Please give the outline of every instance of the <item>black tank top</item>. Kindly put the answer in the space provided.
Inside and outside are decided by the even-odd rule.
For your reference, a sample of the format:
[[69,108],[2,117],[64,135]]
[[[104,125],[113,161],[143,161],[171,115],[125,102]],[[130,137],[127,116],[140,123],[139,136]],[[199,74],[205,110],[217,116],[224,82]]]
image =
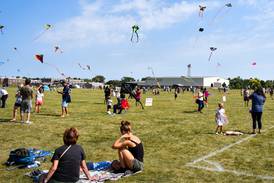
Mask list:
[[128,150],[131,152],[135,159],[139,160],[139,161],[143,162],[143,160],[144,152],[142,143],[141,141],[138,145],[135,141],[129,140],[135,144],[137,145],[134,147],[128,147]]

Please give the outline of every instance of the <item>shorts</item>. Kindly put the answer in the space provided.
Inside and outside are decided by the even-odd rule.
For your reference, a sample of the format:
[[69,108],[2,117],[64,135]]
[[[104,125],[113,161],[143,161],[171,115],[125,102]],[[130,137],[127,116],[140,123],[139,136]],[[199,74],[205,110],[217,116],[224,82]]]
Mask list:
[[30,100],[23,100],[21,104],[21,112],[24,113],[30,113],[31,111],[32,105],[32,101]]
[[36,105],[42,105],[43,104],[43,100],[39,99],[41,100],[36,100]]
[[132,168],[133,172],[143,171],[144,167],[144,166],[143,162],[140,161],[136,159],[134,159],[132,160],[133,166]]
[[249,97],[244,97],[244,101],[249,101]]
[[66,100],[62,100],[62,107],[68,107],[68,103],[69,104]]
[[16,108],[21,107],[21,103],[16,103],[15,102],[14,107],[18,107]]

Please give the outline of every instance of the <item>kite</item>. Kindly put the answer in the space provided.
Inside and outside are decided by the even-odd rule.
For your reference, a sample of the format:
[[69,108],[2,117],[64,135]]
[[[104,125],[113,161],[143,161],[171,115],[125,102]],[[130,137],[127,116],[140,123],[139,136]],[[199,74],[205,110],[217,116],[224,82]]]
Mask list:
[[90,71],[91,70],[91,66],[90,65],[86,65],[87,69]]
[[54,49],[54,51],[55,53],[59,51],[60,53],[64,53],[63,52],[60,48],[59,46],[55,46]]
[[138,34],[139,26],[137,25],[133,25],[132,27],[132,31],[131,42],[133,42],[134,34],[136,35],[136,42],[140,41],[139,40],[139,35]]
[[258,64],[256,62],[251,62],[253,63],[250,65],[255,66]]
[[218,61],[217,63],[217,67],[220,67],[221,65]]
[[199,28],[199,32],[203,32],[204,30],[204,28]]
[[42,64],[43,62],[43,54],[39,54],[35,55],[35,58],[36,60],[41,62]]
[[156,83],[159,88],[161,88],[160,84],[156,77],[155,78],[155,74],[154,71],[152,67],[148,67],[148,70],[151,70],[153,76]]
[[1,34],[3,34],[3,30],[5,26],[1,25],[0,24],[0,28]]
[[203,17],[203,14],[206,8],[206,6],[199,5],[199,17]]
[[44,26],[44,30],[37,35],[34,39],[35,40],[39,39],[40,37],[44,35],[47,31],[53,28],[53,26],[49,24],[45,24]]
[[0,66],[4,64],[6,63],[2,61],[0,61],[0,62]]
[[17,69],[17,72],[20,72],[20,69]]
[[187,67],[190,68],[191,68],[191,64],[188,64]]
[[225,4],[226,7],[230,7],[231,9],[232,5],[231,3],[229,3]]
[[12,48],[16,51],[18,51],[18,49],[16,47]]
[[58,67],[52,64],[46,63],[44,62],[44,58],[43,54],[38,54],[34,56],[36,57],[34,58],[38,61],[39,61],[43,64],[45,64],[55,69],[58,73],[64,77],[65,77],[65,74],[61,72],[60,71]]
[[218,49],[214,47],[210,47],[210,52],[211,50],[210,55],[210,57],[209,55],[208,61],[210,61],[212,56],[213,52],[217,50]]
[[79,67],[83,70],[86,70],[85,66],[84,68],[80,63],[78,63]]

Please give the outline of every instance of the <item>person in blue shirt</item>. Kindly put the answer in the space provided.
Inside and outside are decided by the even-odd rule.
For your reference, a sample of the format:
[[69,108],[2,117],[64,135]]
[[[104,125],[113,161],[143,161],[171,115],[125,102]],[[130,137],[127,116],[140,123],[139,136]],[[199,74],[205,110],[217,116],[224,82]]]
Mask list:
[[263,107],[266,99],[266,97],[264,93],[262,88],[258,88],[254,93],[249,96],[249,100],[250,98],[252,101],[252,107],[250,112],[251,112],[253,123],[253,132],[251,133],[255,134],[256,126],[258,122],[258,132],[259,134],[262,127],[262,123],[261,120],[263,111]]
[[69,114],[68,113],[68,105],[71,101],[71,95],[70,97],[71,90],[68,83],[65,81],[62,83],[63,87],[64,87],[62,92],[58,91],[59,94],[62,94],[62,112],[61,117],[65,117],[65,113],[68,117]]

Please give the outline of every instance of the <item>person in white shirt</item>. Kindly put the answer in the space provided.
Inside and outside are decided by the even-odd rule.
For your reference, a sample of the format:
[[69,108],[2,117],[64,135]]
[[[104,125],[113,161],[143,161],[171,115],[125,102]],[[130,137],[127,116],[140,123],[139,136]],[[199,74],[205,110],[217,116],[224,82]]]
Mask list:
[[8,97],[8,93],[7,90],[3,89],[5,88],[0,88],[0,93],[1,103],[1,105],[2,103],[1,108],[5,108],[6,106],[6,102]]
[[41,86],[39,86],[36,92],[36,96],[35,109],[36,113],[40,113],[40,109],[42,104],[43,104],[43,98],[44,96],[43,91],[43,87]]
[[227,116],[226,116],[224,107],[223,103],[219,103],[218,105],[218,109],[216,111],[215,118],[217,127],[216,128],[216,134],[220,134],[218,133],[222,134],[223,132],[223,125],[227,124],[228,122]]

